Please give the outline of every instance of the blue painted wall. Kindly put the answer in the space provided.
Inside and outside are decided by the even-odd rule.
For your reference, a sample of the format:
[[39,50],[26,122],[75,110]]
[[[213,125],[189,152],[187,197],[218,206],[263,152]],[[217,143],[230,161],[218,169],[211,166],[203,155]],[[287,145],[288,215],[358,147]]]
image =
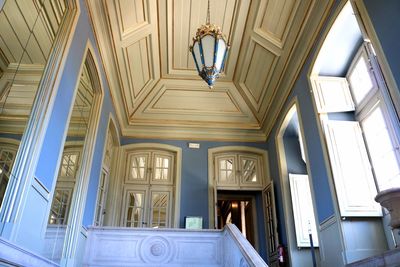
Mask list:
[[370,18],[383,50],[398,87],[400,90],[400,51],[399,47],[400,35],[400,22],[399,18],[400,10],[400,1],[396,0],[387,0],[383,1],[373,0],[364,0],[364,2]]
[[[296,96],[300,106],[299,120],[302,122],[304,134],[306,151],[308,154],[310,169],[313,183],[312,184],[315,194],[318,222],[322,222],[334,214],[334,209],[333,202],[328,181],[328,174],[323,155],[322,145],[319,137],[316,114],[313,109],[313,105],[309,85],[307,79],[307,72],[310,66],[310,60],[308,60],[306,65],[304,66],[284,107],[277,121],[279,122],[283,120],[285,113],[289,108],[288,103]],[[267,148],[269,152],[271,177],[273,178],[276,187],[277,207],[277,213],[279,224],[278,231],[282,244],[287,245],[286,235],[284,229],[284,216],[282,202],[282,191],[280,185],[279,167],[275,139],[278,129],[278,125],[276,124],[267,140]]]
[[42,148],[35,175],[49,191],[51,189],[55,179],[57,166],[57,160],[62,149],[62,144],[64,140],[64,132],[68,125],[68,115],[72,104],[73,106],[72,100],[79,76],[80,67],[83,59],[84,51],[88,37],[88,32],[91,28],[87,24],[85,18],[81,15],[75,30],[72,43],[68,53],[65,65],[52,112],[42,147]]
[[[288,173],[299,174],[307,174],[306,163],[302,160],[301,156],[300,145],[297,137],[284,137],[283,140],[287,165]],[[287,176],[286,179],[288,178]]]

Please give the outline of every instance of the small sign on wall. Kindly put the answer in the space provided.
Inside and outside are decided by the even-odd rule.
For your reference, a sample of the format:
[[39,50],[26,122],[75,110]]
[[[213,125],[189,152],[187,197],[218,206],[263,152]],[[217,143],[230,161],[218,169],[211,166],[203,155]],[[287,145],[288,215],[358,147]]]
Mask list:
[[203,218],[200,216],[186,216],[185,219],[185,229],[202,229],[202,224]]

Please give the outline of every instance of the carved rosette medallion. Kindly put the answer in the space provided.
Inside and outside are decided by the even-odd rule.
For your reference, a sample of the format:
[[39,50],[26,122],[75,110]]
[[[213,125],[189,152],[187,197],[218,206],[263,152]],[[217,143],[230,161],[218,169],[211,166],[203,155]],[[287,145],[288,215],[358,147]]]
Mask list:
[[167,239],[163,237],[159,236],[153,236],[145,239],[142,243],[140,251],[141,256],[144,261],[148,263],[167,263],[172,259],[173,253],[172,243]]

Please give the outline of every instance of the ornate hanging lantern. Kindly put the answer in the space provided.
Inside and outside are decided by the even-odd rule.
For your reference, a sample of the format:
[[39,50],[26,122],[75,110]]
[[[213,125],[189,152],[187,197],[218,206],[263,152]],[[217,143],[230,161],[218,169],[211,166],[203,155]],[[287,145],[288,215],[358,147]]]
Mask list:
[[208,10],[206,24],[197,29],[196,35],[193,39],[193,44],[190,48],[190,52],[192,53],[199,76],[206,81],[209,87],[212,88],[216,79],[218,78],[224,67],[227,53],[229,46],[224,35],[219,27],[213,24],[210,24],[210,1],[208,0]]

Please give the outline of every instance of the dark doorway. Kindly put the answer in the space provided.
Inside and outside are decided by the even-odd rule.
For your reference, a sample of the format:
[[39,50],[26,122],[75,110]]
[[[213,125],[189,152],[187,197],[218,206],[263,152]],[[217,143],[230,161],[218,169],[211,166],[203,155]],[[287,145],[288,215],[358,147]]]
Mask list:
[[254,197],[250,195],[244,195],[240,193],[229,191],[218,191],[217,196],[217,205],[218,225],[218,229],[222,229],[227,223],[231,223],[236,225],[237,227],[252,245],[255,247],[254,228],[254,223],[256,220],[254,211],[255,207]]

